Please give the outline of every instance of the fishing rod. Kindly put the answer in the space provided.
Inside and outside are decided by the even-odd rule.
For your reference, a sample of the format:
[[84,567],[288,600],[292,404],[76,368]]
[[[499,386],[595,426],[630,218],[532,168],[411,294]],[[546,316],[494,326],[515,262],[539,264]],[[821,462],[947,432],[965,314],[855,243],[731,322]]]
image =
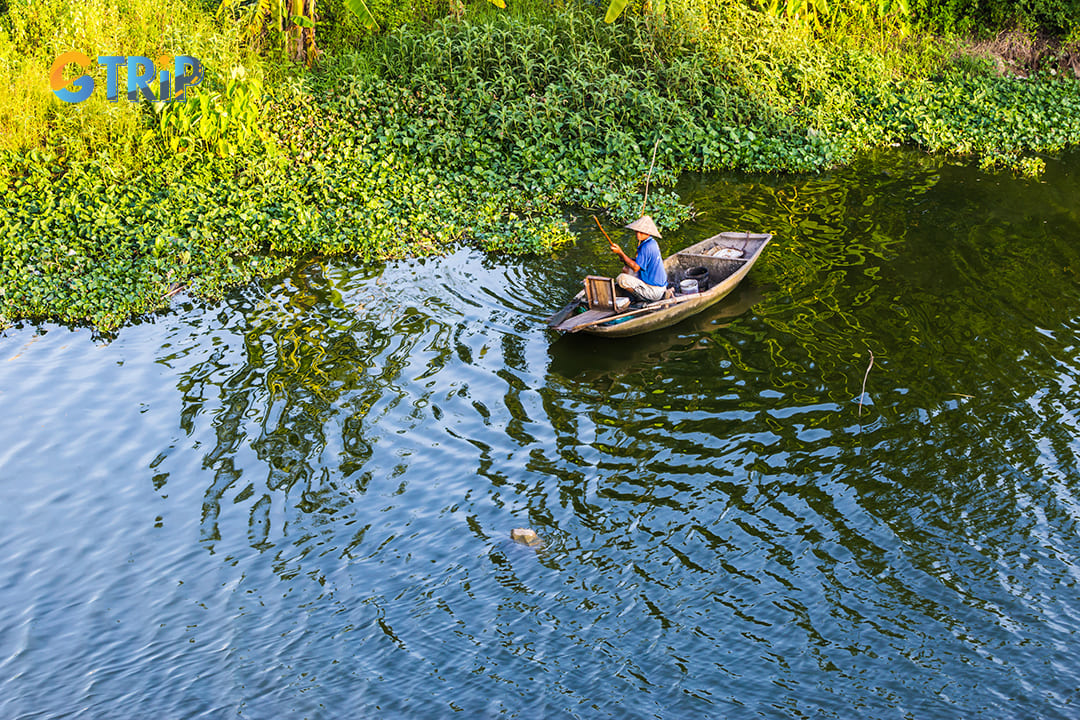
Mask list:
[[[655,163],[655,158],[660,140],[658,137],[654,145],[650,167],[647,176],[642,207],[640,215],[644,216],[651,176]],[[598,227],[611,246],[615,246],[615,244],[608,235],[595,215],[592,216]]]
[[646,181],[643,202],[641,211],[638,216],[644,216],[647,201],[650,179],[651,181],[651,176],[655,162],[655,157],[660,140],[659,136],[654,145],[650,166]]
[[592,217],[596,223],[601,232],[608,241],[610,245],[615,245],[611,239],[603,228],[600,222],[594,214]]

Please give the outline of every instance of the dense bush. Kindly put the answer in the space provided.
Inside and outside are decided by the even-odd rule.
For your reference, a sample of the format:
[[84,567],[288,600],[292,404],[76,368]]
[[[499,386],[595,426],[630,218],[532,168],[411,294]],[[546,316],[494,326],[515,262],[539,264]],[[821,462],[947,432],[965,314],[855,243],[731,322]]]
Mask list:
[[[356,50],[372,34],[355,14],[346,7],[343,0],[328,0],[317,5],[317,34],[320,47],[327,53],[334,56]],[[447,15],[450,10],[449,0],[417,0],[407,3],[395,2],[391,0],[363,0],[383,32],[391,31],[405,24],[425,24]]]
[[1074,0],[909,0],[913,18],[918,25],[933,32],[962,33],[991,32],[1016,26],[1031,30],[1043,30],[1065,36],[1080,31],[1080,4]]

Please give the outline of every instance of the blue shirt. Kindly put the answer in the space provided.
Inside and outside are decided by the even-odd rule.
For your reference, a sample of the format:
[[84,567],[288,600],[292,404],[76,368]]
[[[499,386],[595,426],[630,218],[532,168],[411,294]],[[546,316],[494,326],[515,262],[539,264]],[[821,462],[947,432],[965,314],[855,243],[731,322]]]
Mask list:
[[635,261],[639,266],[638,278],[649,285],[661,287],[667,287],[667,278],[658,244],[655,238],[650,236],[638,246]]

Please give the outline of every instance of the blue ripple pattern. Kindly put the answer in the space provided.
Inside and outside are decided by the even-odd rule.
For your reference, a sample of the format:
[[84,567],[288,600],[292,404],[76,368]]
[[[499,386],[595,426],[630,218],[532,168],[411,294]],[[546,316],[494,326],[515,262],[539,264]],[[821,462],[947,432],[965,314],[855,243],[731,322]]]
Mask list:
[[[125,328],[113,342],[53,326],[7,330],[0,340],[0,603],[0,718],[250,717],[474,718],[835,718],[1074,717],[1080,678],[1075,665],[1080,568],[1076,340],[1076,280],[1061,274],[1023,293],[995,266],[999,252],[955,237],[955,229],[972,224],[969,207],[952,196],[973,182],[963,167],[907,155],[892,175],[858,168],[862,192],[843,176],[806,181],[798,196],[820,201],[797,206],[781,180],[735,184],[715,203],[714,222],[787,222],[753,279],[713,312],[655,335],[619,342],[550,336],[542,323],[589,269],[608,261],[588,234],[559,260],[499,261],[465,249],[445,258],[368,267],[314,261],[278,281],[236,292],[218,306],[179,301],[173,312]],[[1052,216],[1042,241],[1066,259],[1076,218]],[[954,234],[907,233],[891,210],[934,215]],[[509,530],[527,525],[542,535],[539,549],[514,544]],[[1037,259],[1019,249],[1008,266],[1030,279]],[[977,227],[1020,226],[1022,218],[991,215]],[[698,227],[664,240],[688,245]]]

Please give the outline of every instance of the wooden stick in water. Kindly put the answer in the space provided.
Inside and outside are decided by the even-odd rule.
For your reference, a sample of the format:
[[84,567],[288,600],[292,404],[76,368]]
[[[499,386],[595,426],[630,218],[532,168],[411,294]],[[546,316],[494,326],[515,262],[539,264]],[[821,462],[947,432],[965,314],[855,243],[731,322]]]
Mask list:
[[870,357],[869,363],[864,376],[860,397],[858,414],[860,418],[863,404],[863,400],[865,396],[865,388],[868,375],[874,364],[874,356],[872,351],[869,351]]

